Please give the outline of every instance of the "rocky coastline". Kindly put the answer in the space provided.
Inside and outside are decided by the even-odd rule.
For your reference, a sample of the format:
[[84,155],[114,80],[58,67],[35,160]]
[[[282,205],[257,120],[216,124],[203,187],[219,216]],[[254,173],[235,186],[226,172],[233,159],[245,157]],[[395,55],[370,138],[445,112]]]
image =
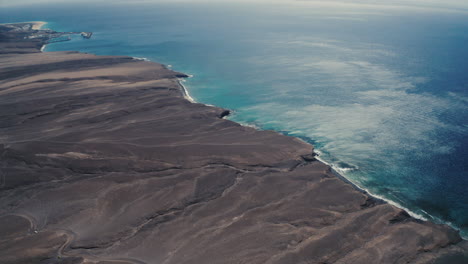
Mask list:
[[227,120],[228,110],[188,101],[177,80],[187,76],[171,70],[160,64],[123,56],[100,56],[75,52],[41,52],[42,46],[68,34],[81,34],[85,38],[92,37],[92,32],[58,32],[33,28],[35,23],[0,24],[0,252],[4,263],[237,263],[467,263],[468,243],[452,228],[412,218],[404,211],[358,190],[335,175],[330,167],[315,159],[312,146],[300,140],[270,131],[259,131]]

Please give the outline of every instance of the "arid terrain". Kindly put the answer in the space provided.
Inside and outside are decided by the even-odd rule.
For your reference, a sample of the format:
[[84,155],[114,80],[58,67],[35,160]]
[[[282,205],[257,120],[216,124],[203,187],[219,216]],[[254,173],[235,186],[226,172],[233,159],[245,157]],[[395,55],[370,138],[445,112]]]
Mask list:
[[269,131],[259,131],[225,119],[226,110],[187,101],[177,79],[187,77],[156,63],[138,60],[130,57],[100,56],[75,52],[39,52],[49,38],[26,38],[31,34],[38,34],[38,30],[30,27],[11,32],[11,27],[0,26],[0,247],[1,263],[154,263],[158,264],[249,263],[462,263],[468,250],[468,244],[450,227],[414,219],[403,210],[373,198],[336,176],[327,165],[315,160],[312,146],[297,139]]

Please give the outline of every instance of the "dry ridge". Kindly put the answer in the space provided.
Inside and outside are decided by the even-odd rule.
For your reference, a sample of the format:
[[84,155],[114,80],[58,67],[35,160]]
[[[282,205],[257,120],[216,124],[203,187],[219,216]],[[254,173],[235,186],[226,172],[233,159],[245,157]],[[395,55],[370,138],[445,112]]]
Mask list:
[[11,25],[0,27],[0,263],[148,263],[163,264],[270,263],[462,263],[468,247],[456,231],[446,226],[416,220],[400,209],[372,198],[336,177],[327,166],[314,159],[312,146],[292,137],[287,137],[271,131],[259,131],[222,118],[227,113],[223,109],[190,102],[184,98],[178,79],[185,76],[156,63],[137,60],[130,57],[100,56],[75,52],[40,52],[40,48],[48,39],[28,39],[28,35],[39,32],[28,27],[14,31]]

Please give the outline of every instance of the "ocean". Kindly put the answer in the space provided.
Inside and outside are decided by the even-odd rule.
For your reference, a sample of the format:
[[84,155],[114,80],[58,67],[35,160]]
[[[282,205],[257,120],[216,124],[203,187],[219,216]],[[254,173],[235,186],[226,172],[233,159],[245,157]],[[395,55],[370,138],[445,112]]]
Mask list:
[[169,65],[175,70],[194,75],[183,83],[197,102],[215,105],[233,110],[231,120],[301,138],[313,144],[323,160],[352,182],[373,194],[408,210],[415,216],[440,223],[446,223],[462,231],[464,237],[468,237],[468,143],[467,134],[468,106],[468,10],[399,6],[340,4],[317,2],[296,1],[287,3],[246,3],[144,2],[125,4],[96,3],[92,4],[45,4],[30,6],[0,8],[0,22],[47,21],[46,27],[58,31],[91,31],[95,34],[88,40],[75,35],[71,41],[49,44],[44,51],[76,50],[101,55],[125,55],[143,58]]

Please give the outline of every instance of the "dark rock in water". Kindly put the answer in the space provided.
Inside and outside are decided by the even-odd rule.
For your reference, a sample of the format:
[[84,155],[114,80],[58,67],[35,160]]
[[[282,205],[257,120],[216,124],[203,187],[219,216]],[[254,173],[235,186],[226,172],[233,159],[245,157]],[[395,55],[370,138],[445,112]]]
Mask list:
[[223,118],[229,116],[231,112],[229,110],[225,110],[219,114],[219,118]]
[[82,32],[80,33],[82,37],[86,39],[90,39],[92,37],[93,33],[91,32]]
[[334,175],[330,167],[320,162],[313,162],[312,146],[300,140],[270,131],[260,131],[220,118],[228,114],[227,110],[186,101],[178,81],[181,75],[159,64],[125,57],[92,55],[74,52],[55,52],[41,53],[39,49],[51,37],[26,38],[37,33],[22,26],[19,31],[10,32],[17,27],[0,27],[0,63],[0,247],[1,263],[135,263],[195,264],[204,263],[430,263],[458,258],[467,251],[468,246],[452,228],[423,221],[412,221],[402,210],[383,202],[379,202]]
[[176,72],[175,77],[180,78],[188,78],[189,76],[185,74],[181,73],[177,73]]

